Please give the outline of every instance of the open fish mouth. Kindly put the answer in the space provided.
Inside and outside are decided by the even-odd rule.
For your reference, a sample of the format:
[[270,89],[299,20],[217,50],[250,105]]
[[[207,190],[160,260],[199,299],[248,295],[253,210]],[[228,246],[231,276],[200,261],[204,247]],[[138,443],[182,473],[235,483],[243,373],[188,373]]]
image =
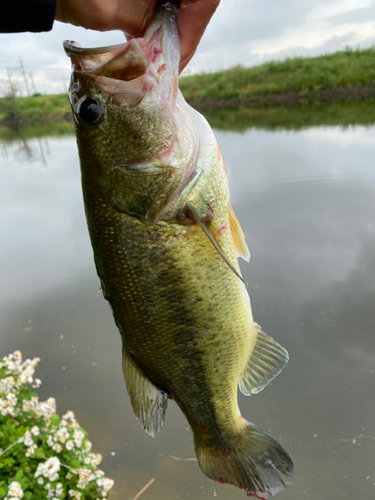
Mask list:
[[[144,38],[135,38],[123,44],[94,48],[83,48],[75,42],[67,41],[63,43],[66,54],[70,57],[72,64],[71,102],[77,102],[85,94],[80,89],[89,87],[96,88],[105,100],[110,103],[124,109],[132,108],[139,104],[147,92],[160,82],[166,72],[171,72],[171,65],[165,60],[163,48],[164,39],[164,32],[160,22],[150,28]],[[176,93],[178,75],[174,75]]]
[[82,48],[78,43],[66,40],[63,44],[66,54],[70,57],[72,65],[72,82],[70,93],[72,105],[80,100],[89,88],[92,97],[104,99],[106,103],[113,104],[122,108],[131,108],[137,105],[142,100],[146,93],[157,86],[163,89],[162,95],[168,96],[172,80],[173,82],[173,94],[177,93],[178,68],[179,50],[173,48],[173,42],[178,41],[178,35],[173,18],[173,6],[167,9],[161,9],[142,38],[134,38],[127,42],[121,44],[96,48]]
[[144,75],[148,67],[149,49],[147,42],[143,39],[133,39],[128,42],[122,44],[97,48],[82,48],[76,42],[66,41],[63,43],[66,54],[71,58],[73,71],[90,76],[103,76],[109,78],[125,81],[131,81]]

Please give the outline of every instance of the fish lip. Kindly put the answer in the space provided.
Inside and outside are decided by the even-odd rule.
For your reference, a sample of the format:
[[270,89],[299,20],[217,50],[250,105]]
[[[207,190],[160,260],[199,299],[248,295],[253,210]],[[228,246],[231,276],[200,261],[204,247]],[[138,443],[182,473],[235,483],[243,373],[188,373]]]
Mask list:
[[128,41],[121,44],[117,44],[108,46],[89,48],[85,48],[81,47],[79,43],[74,41],[65,40],[63,43],[63,47],[65,51],[68,56],[76,56],[97,55],[104,54],[110,52],[118,52],[127,45]]

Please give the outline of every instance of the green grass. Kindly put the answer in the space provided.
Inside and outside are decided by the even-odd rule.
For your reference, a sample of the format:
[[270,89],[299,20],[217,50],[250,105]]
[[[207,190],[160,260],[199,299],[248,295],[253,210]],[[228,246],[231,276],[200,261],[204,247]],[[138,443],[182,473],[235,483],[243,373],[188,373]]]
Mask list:
[[318,93],[323,89],[330,88],[375,84],[375,47],[364,50],[347,50],[312,58],[294,58],[279,62],[273,61],[262,65],[249,68],[238,66],[225,71],[207,74],[202,74],[180,78],[180,89],[188,101],[241,99],[245,98],[260,101],[266,97],[287,92],[297,92],[302,97],[312,91]]
[[[26,97],[16,97],[15,102],[17,118],[22,122],[37,122],[44,123],[56,122],[66,120],[71,120],[71,111],[69,101],[67,94],[58,94],[56,95],[38,95]],[[8,98],[0,98],[0,122],[5,122],[12,119],[12,105]]]

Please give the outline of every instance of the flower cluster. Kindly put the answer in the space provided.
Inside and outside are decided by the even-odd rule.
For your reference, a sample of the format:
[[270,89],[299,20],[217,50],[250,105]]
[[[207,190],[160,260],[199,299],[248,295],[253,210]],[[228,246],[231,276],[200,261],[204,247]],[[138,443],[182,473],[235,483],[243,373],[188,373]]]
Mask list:
[[68,411],[61,419],[56,413],[56,402],[54,398],[50,398],[45,401],[39,401],[37,394],[33,393],[30,387],[40,387],[41,381],[33,377],[40,358],[28,359],[23,362],[20,350],[0,360],[0,498],[5,497],[4,500],[40,500],[49,499],[53,500],[66,499],[80,500],[106,498],[114,483],[111,479],[106,478],[103,471],[97,469],[102,459],[102,455],[91,452],[92,445],[86,436],[86,432],[81,428],[72,411]]
[[7,499],[10,500],[17,500],[22,498],[24,494],[23,490],[22,490],[21,486],[18,482],[14,481],[9,485],[8,490],[8,495],[10,495],[11,496]]

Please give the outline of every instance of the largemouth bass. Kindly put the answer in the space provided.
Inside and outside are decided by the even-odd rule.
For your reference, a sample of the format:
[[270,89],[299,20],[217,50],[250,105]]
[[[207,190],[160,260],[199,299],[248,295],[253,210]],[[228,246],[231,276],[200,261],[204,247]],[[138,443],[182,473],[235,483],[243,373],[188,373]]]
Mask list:
[[293,461],[277,441],[241,416],[237,400],[237,385],[245,395],[259,392],[281,371],[288,359],[288,353],[253,321],[249,297],[238,266],[237,255],[250,259],[243,233],[230,205],[226,170],[212,130],[204,118],[186,103],[178,88],[179,41],[173,4],[167,3],[159,7],[144,37],[116,46],[85,50],[73,42],[64,42],[65,49],[71,60],[73,69],[70,93],[81,165],[85,208],[96,266],[104,296],[110,304],[123,341],[123,371],[129,396],[136,416],[147,433],[155,437],[164,423],[168,398],[175,399],[192,428],[197,457],[202,471],[213,480],[243,488],[249,496],[264,499],[286,488],[277,471],[291,477]]

